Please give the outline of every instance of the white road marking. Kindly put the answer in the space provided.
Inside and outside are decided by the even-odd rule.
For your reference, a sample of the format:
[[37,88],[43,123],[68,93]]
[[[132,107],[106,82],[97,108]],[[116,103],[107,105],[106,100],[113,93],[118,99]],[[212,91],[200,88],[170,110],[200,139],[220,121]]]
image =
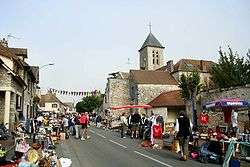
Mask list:
[[94,134],[95,134],[103,138],[107,138],[106,137],[92,130],[88,130],[91,132]]
[[92,130],[88,130],[91,132],[95,134],[96,132]]
[[127,147],[123,145],[112,140],[108,140],[111,142],[124,148],[128,148]]
[[106,137],[96,132],[96,136],[97,135],[105,139]]
[[170,165],[160,161],[149,156],[144,154],[137,151],[134,151],[135,153],[147,158],[159,163],[165,166],[170,167],[174,167]]

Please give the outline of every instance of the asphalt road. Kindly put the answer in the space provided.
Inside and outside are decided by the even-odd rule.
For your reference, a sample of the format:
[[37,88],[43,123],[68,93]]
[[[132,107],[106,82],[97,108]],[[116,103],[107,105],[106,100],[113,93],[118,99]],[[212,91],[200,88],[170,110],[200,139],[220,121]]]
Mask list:
[[138,140],[128,138],[124,139],[121,139],[119,133],[113,131],[107,130],[99,129],[92,127],[89,131],[91,138],[85,141],[77,140],[72,137],[70,139],[63,141],[57,146],[57,150],[59,157],[63,156],[72,160],[72,167],[185,167],[193,167],[200,166],[205,167],[220,166],[213,164],[204,164],[191,160],[184,162],[178,160],[178,155],[169,151],[165,150],[158,150],[147,148],[142,148],[140,145],[140,141]]

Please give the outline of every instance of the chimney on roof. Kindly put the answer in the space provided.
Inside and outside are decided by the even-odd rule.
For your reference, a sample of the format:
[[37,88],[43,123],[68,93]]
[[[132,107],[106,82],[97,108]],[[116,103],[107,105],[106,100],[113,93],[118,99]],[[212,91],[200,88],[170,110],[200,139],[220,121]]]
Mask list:
[[174,71],[173,60],[169,60],[168,62],[167,60],[167,69],[170,73]]
[[5,46],[3,47],[8,47],[8,42],[4,37],[1,41],[0,39],[0,45]]

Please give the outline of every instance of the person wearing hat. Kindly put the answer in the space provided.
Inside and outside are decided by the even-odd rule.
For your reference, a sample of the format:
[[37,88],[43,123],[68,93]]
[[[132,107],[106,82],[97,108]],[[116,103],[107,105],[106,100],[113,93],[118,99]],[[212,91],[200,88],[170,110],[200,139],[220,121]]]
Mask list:
[[175,132],[176,130],[177,137],[179,141],[180,146],[181,156],[180,160],[186,161],[187,160],[188,150],[189,137],[191,134],[192,124],[190,120],[187,116],[185,112],[181,112],[179,115],[179,116],[176,121]]

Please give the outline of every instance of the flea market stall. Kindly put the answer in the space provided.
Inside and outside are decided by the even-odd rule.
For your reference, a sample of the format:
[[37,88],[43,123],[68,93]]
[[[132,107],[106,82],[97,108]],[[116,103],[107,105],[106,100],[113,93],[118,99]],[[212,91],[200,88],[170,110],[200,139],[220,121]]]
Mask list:
[[250,144],[249,121],[249,117],[250,103],[245,100],[237,98],[228,98],[224,99],[220,99],[215,101],[205,103],[203,106],[203,111],[200,116],[200,125],[201,125],[199,129],[201,138],[206,139],[214,140],[220,142],[221,146],[221,152],[225,153],[224,158],[224,166],[228,166],[229,162],[232,158],[247,159],[250,155]]

